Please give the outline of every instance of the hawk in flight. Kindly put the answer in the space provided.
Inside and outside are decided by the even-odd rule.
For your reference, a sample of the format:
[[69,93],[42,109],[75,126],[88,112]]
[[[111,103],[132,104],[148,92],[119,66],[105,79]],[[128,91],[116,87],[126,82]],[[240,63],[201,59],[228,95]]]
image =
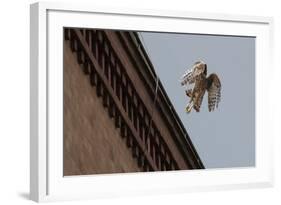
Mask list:
[[[186,94],[190,99],[189,103],[186,108],[186,113],[190,113],[193,107],[198,113],[200,111],[200,107],[206,90],[208,91],[208,105],[209,111],[213,111],[216,107],[217,108],[220,101],[221,95],[221,85],[219,77],[214,73],[210,74],[207,78],[207,64],[206,64],[202,61],[197,61],[190,70],[186,71],[184,75],[181,78],[181,85],[187,87],[186,92]],[[189,89],[188,86],[194,84],[193,88]]]

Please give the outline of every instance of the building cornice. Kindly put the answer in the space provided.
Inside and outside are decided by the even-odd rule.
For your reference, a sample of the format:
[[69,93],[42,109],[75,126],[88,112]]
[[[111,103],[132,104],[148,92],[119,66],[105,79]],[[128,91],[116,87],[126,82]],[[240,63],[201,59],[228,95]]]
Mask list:
[[[132,155],[137,161],[139,166],[145,171],[176,170],[180,168],[169,147],[161,135],[157,126],[153,121],[150,113],[139,95],[137,90],[128,75],[116,52],[112,47],[111,43],[106,33],[102,30],[69,28],[65,30],[64,36],[70,43],[71,50],[76,53],[77,61],[81,66],[85,74],[89,76],[89,81],[96,90],[97,96],[101,98],[104,108],[108,110],[109,117],[112,118],[116,128],[120,129],[120,136],[125,139],[127,146],[132,151]],[[199,166],[188,159],[189,168],[203,168],[203,164]],[[156,102],[160,105],[160,109],[165,108],[159,102],[161,99]],[[185,146],[186,144],[180,145],[181,142],[178,142],[178,146]],[[186,155],[195,154],[189,151]],[[161,93],[164,91],[161,84]],[[160,98],[163,98],[162,93]]]

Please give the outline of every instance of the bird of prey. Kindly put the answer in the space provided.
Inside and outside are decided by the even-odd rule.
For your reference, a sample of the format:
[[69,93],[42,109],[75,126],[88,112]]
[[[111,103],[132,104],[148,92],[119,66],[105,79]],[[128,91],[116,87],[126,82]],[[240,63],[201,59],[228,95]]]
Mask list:
[[[207,64],[206,64],[202,61],[197,61],[190,70],[186,71],[184,75],[181,78],[181,85],[183,86],[187,86],[186,93],[186,95],[191,99],[186,107],[186,113],[190,113],[193,107],[198,113],[200,111],[200,107],[206,90],[208,91],[208,107],[210,112],[217,108],[220,101],[221,95],[221,85],[219,77],[214,73],[210,74],[207,78]],[[189,89],[188,86],[190,85],[194,85],[193,88]]]

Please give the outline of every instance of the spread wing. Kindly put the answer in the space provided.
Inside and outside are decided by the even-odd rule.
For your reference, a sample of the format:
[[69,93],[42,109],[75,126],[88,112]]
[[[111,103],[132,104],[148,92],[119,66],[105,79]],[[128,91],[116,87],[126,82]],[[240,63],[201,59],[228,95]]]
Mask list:
[[221,97],[221,85],[219,77],[215,74],[211,74],[207,79],[208,82],[207,86],[208,96],[208,103],[209,111],[212,111],[216,108],[214,107],[218,108],[218,105],[220,101]]
[[183,86],[187,84],[191,84],[195,82],[195,79],[193,73],[194,72],[192,68],[191,70],[186,71],[185,73],[181,78],[181,85]]
[[193,68],[185,72],[185,74],[181,77],[181,81],[180,81],[182,86],[189,84],[193,84],[198,76],[203,75],[201,74],[205,74],[204,71],[206,72],[204,68],[205,68],[206,64],[205,64],[201,62],[196,62],[193,67]]

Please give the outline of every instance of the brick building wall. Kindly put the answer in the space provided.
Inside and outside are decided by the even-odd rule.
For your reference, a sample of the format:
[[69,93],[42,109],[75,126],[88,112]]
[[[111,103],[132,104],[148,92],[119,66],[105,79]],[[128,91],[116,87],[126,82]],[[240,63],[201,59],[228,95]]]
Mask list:
[[96,94],[96,90],[90,85],[89,80],[82,71],[80,66],[77,62],[75,54],[70,50],[69,42],[65,41],[64,52],[64,138],[64,175],[79,175],[86,174],[109,173],[135,172],[140,170],[135,159],[132,157],[131,152],[127,147],[119,132],[114,125],[113,119],[109,118],[107,112],[103,106],[101,98],[98,98]]
[[159,91],[155,94],[156,75],[152,65],[146,55],[136,33],[104,30],[84,29],[65,29],[64,38],[64,105],[64,176],[79,175],[149,171],[158,171],[200,169],[204,167],[183,126],[166,94],[161,82],[159,82]]

